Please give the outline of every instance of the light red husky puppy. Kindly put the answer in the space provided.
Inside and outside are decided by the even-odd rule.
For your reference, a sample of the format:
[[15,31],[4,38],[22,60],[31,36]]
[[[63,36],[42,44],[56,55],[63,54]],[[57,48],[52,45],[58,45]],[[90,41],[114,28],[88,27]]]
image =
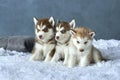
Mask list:
[[100,62],[103,58],[100,51],[93,46],[92,42],[95,35],[95,32],[87,28],[81,27],[82,28],[78,28],[71,30],[71,36],[72,34],[69,46],[69,50],[68,55],[69,53],[68,63],[65,64],[69,67],[72,67],[76,65],[77,64],[80,66],[86,66],[90,64],[92,62],[96,62],[94,63]]
[[39,19],[33,18],[35,26],[35,34],[36,36],[35,41],[35,45],[32,51],[33,54],[32,55],[30,58],[30,60],[38,60],[42,61],[40,60],[50,61],[54,53],[53,54],[55,46],[55,42],[54,38],[55,32],[54,30],[55,22],[53,18],[53,17],[48,18],[50,19],[43,18],[45,19]]

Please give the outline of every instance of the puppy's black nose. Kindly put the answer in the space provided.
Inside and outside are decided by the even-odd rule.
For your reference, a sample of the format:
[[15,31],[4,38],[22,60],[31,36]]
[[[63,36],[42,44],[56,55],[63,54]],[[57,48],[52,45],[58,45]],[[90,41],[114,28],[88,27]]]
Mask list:
[[83,52],[84,50],[85,49],[80,49],[80,52]]
[[42,35],[40,35],[39,38],[42,39]]
[[56,36],[57,41],[59,38],[59,36]]

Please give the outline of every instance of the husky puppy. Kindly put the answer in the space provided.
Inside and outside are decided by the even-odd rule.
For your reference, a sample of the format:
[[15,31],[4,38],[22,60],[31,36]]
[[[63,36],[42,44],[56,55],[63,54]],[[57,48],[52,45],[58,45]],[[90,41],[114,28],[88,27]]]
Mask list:
[[31,57],[30,56],[30,61],[40,60],[41,61],[45,59],[45,61],[50,61],[53,55],[54,50],[55,46],[55,42],[54,38],[55,32],[54,30],[55,22],[53,18],[53,17],[48,18],[50,19],[42,18],[44,19],[39,19],[33,18],[35,26],[35,36],[36,34],[34,49],[33,47],[32,53],[33,53]]
[[67,47],[71,36],[70,31],[72,29],[74,29],[75,25],[75,20],[73,19],[70,23],[63,21],[59,22],[56,27],[56,32],[55,39],[57,42],[56,48],[55,49],[55,53],[51,61],[52,62],[58,62],[62,57],[64,60],[64,64],[66,61],[66,54],[65,54],[67,51]]
[[71,30],[71,36],[72,34],[69,46],[69,60],[67,65],[68,67],[72,67],[76,65],[77,63],[78,65],[83,67],[88,65],[92,62],[96,62],[94,63],[100,62],[103,58],[100,51],[93,46],[92,43],[93,39],[95,35],[95,32],[87,28],[81,27],[82,28],[77,28],[73,30]]

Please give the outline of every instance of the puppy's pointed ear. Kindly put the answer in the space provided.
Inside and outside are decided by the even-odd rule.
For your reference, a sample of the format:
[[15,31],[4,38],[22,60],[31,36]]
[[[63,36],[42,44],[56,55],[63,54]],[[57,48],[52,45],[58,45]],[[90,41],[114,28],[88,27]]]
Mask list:
[[93,39],[95,35],[95,32],[91,31],[93,32],[89,32],[89,34]]
[[70,32],[71,35],[75,35],[76,33],[77,32],[73,29],[71,29]]
[[49,19],[49,21],[52,25],[53,27],[55,24],[55,22],[53,17],[51,16]]
[[38,21],[38,19],[34,17],[33,18],[34,24],[36,25]]
[[75,19],[73,19],[69,24],[73,30],[75,27]]

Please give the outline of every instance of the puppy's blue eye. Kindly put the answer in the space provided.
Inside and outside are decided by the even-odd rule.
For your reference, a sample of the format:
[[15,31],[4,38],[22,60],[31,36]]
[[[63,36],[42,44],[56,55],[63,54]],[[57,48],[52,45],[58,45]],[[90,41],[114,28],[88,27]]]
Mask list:
[[62,34],[65,33],[65,30],[62,30],[61,32]]

